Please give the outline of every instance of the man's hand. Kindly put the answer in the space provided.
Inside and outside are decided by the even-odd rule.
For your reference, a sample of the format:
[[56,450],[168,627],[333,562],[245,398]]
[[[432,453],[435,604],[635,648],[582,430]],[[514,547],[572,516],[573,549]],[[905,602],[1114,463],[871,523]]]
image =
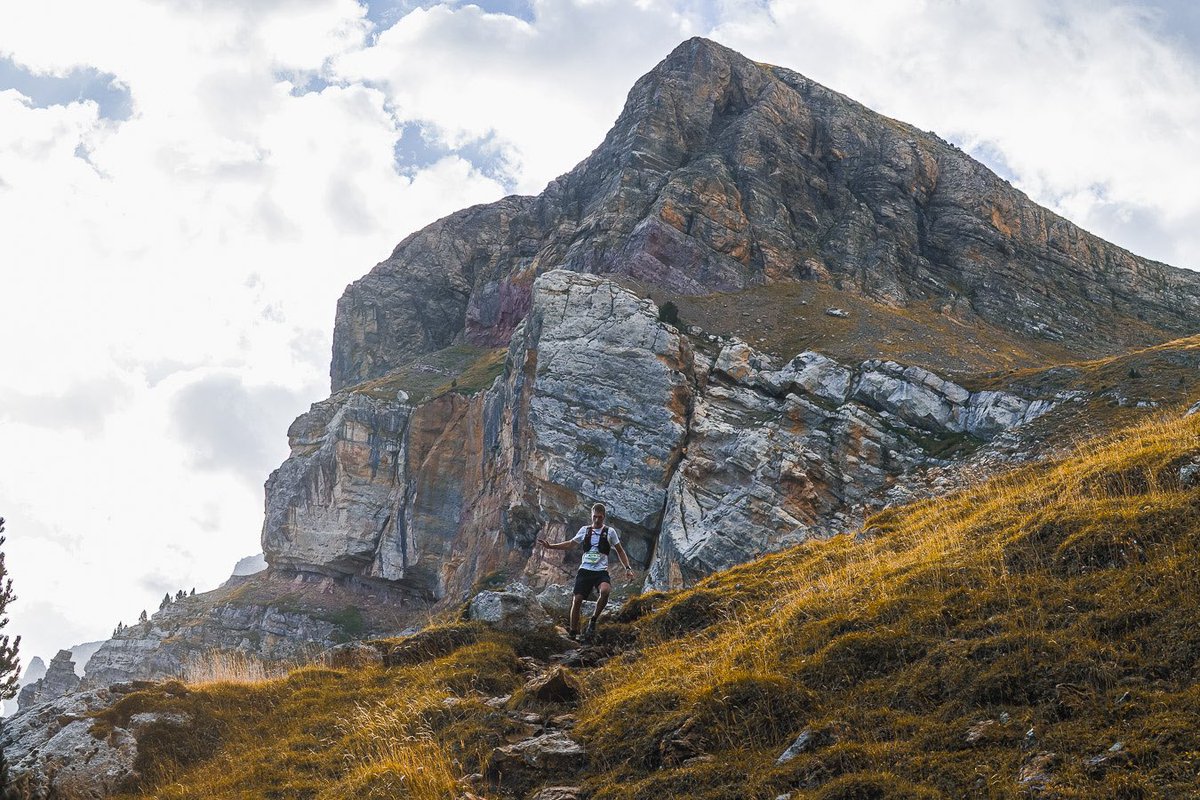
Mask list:
[[536,540],[538,544],[546,547],[550,547],[550,543],[545,538],[539,537]]

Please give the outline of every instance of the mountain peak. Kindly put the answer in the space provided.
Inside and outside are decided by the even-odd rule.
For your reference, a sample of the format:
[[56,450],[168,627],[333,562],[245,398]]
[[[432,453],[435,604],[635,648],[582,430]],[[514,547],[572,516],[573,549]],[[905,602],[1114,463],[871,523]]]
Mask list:
[[594,153],[534,198],[512,198],[459,212],[409,237],[365,278],[350,286],[339,304],[331,377],[335,389],[383,375],[418,356],[463,340],[488,347],[504,343],[527,312],[533,278],[553,268],[622,276],[672,296],[700,296],[780,283],[815,281],[895,310],[919,305],[952,319],[965,331],[993,328],[1033,342],[1051,343],[1069,357],[1097,356],[1194,332],[1200,313],[1200,275],[1143,259],[1088,233],[1037,204],[957,148],[932,134],[883,116],[788,69],[765,67],[709,39],[687,39],[635,84],[617,121]]

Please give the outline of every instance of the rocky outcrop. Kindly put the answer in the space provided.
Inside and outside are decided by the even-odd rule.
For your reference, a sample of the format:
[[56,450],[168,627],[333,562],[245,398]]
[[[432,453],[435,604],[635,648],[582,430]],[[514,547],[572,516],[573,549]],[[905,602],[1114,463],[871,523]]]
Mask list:
[[[400,454],[357,511],[340,508],[334,492],[279,493],[285,475],[355,475],[353,464],[344,465],[345,424],[293,425],[293,459],[272,478],[268,508],[287,507],[277,497],[304,499],[303,512],[270,514],[264,536],[272,562],[295,567],[322,551],[375,553],[373,560],[325,561],[314,568],[400,581],[435,598],[460,597],[478,580],[497,574],[519,576],[529,586],[561,585],[574,570],[574,556],[542,550],[536,538],[566,539],[594,501],[605,502],[633,560],[648,569],[648,586],[674,589],[726,567],[806,539],[854,529],[867,513],[884,505],[899,480],[946,461],[941,453],[957,442],[968,450],[1046,413],[1054,403],[994,390],[974,392],[924,369],[874,359],[850,366],[816,352],[803,352],[781,365],[741,340],[685,335],[659,319],[657,306],[608,279],[555,269],[534,281],[529,314],[513,334],[504,372],[487,391],[471,397],[447,395],[407,411],[408,424],[390,426],[373,440],[381,451]],[[343,418],[341,409],[367,406],[348,390],[320,411],[319,420]],[[346,519],[346,530],[301,530],[306,520]],[[274,520],[292,520],[296,533],[286,537],[273,534]],[[297,430],[313,430],[297,448]]]
[[93,736],[93,713],[112,705],[128,687],[115,687],[114,692],[107,689],[71,693],[48,702],[40,703],[6,720],[0,733],[0,744],[13,777],[13,789],[22,797],[57,797],[102,798],[119,792],[135,774],[134,766],[137,750],[137,737],[158,715],[136,715],[128,728],[115,728],[106,736]]
[[405,593],[389,594],[386,587],[345,585],[327,577],[306,577],[268,571],[229,582],[214,592],[192,596],[165,606],[143,623],[128,626],[104,643],[86,664],[84,688],[100,688],[121,682],[189,677],[202,680],[225,668],[222,662],[304,664],[325,650],[345,641],[396,632],[426,607],[407,603]]
[[1200,313],[1200,275],[1133,256],[1040,207],[952,144],[903,123],[888,119],[790,70],[759,64],[708,40],[686,41],[633,87],[621,116],[591,156],[536,197],[513,197],[456,213],[407,238],[364,278],[349,287],[338,304],[331,375],[334,390],[384,375],[416,356],[459,340],[502,345],[529,311],[535,277],[558,267],[586,273],[624,275],[676,294],[702,295],[780,281],[819,280],[893,306],[927,302],[961,322],[986,321],[1033,339],[1056,341],[1081,355],[1107,353],[1131,344],[1161,341],[1195,330]]
[[503,591],[484,591],[475,596],[468,605],[467,619],[485,623],[498,629],[518,633],[528,633],[551,627],[551,622],[532,591],[523,584],[517,583],[509,586]]
[[262,539],[266,561],[277,567],[340,574],[353,573],[376,562],[380,537],[396,527],[401,500],[395,494],[396,487],[403,485],[405,460],[400,447],[410,414],[409,406],[397,400],[380,400],[361,393],[320,402],[288,428],[291,457],[269,477],[266,486],[266,511]]
[[[565,538],[598,500],[620,510],[614,520],[633,559],[648,564],[661,519],[667,485],[683,450],[695,388],[694,361],[687,338],[658,320],[658,307],[605,279],[557,270],[541,277],[531,292],[531,312],[512,338],[503,375],[486,391],[467,398],[454,392],[405,410],[407,423],[372,427],[357,433],[357,441],[396,455],[389,472],[357,470],[369,453],[348,443],[345,408],[379,408],[380,402],[348,390],[320,405],[292,426],[293,457],[269,480],[264,550],[273,566],[394,581],[427,598],[463,597],[477,580],[495,574],[524,575],[538,587],[561,580],[574,571],[560,555],[535,549],[537,537]],[[335,487],[339,481],[355,481],[357,502],[338,505],[350,493],[295,487]]]
[[81,682],[80,677],[76,674],[72,651],[68,650],[60,650],[52,660],[43,677],[35,682],[24,687],[18,697],[18,709],[23,710],[37,704],[54,700],[78,689]]

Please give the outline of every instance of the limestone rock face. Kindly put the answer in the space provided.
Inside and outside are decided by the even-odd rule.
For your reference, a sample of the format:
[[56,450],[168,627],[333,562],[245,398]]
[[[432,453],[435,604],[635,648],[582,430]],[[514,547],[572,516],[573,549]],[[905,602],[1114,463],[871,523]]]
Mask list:
[[68,650],[60,650],[52,660],[43,677],[23,688],[18,698],[18,708],[22,710],[39,703],[43,703],[56,699],[76,690],[82,681],[76,673],[72,652]]
[[690,349],[686,339],[657,320],[655,306],[606,280],[557,270],[537,280],[534,299],[535,314],[521,340],[525,360],[535,357],[534,386],[529,402],[528,424],[531,435],[526,473],[540,491],[540,506],[547,507],[564,488],[580,498],[594,498],[620,511],[620,517],[648,531],[658,527],[666,484],[683,445],[692,397]]
[[273,565],[400,583],[430,599],[457,597],[482,578],[505,573],[537,588],[567,583],[578,564],[576,553],[546,551],[535,544],[540,537],[561,541],[587,520],[590,503],[603,501],[633,561],[648,569],[648,585],[664,589],[686,585],[710,573],[809,538],[850,530],[886,501],[898,480],[945,461],[928,450],[962,436],[977,445],[1044,415],[1054,403],[993,390],[974,392],[924,369],[876,359],[849,366],[817,352],[803,352],[782,364],[735,337],[697,353],[689,337],[659,320],[656,306],[607,278],[554,269],[536,278],[530,291],[529,313],[513,333],[503,373],[489,389],[469,397],[451,393],[412,407],[388,405],[354,390],[343,391],[292,426],[293,457],[271,479],[263,547]]
[[96,738],[90,732],[94,722],[91,713],[107,707],[118,699],[120,695],[106,689],[84,692],[74,692],[50,701],[37,704],[4,721],[0,739],[0,745],[9,764],[13,785],[23,796],[38,797],[57,796],[87,798],[102,798],[117,793],[134,773],[133,764],[138,749],[135,731],[117,728],[108,737]]
[[1200,275],[1134,256],[1036,205],[1005,181],[938,136],[890,119],[789,70],[756,63],[708,40],[687,40],[633,87],[621,115],[596,151],[536,197],[514,197],[458,212],[410,236],[383,262],[348,289],[338,305],[331,376],[334,390],[385,374],[421,353],[444,347],[460,337],[475,343],[503,344],[530,309],[534,278],[554,268],[597,274],[620,274],[677,294],[701,295],[779,281],[812,280],[830,283],[896,307],[927,301],[966,322],[982,319],[1030,338],[1068,343],[1080,353],[1100,354],[1193,331],[1200,314]]
[[928,436],[943,437],[966,433],[981,442],[1031,421],[1053,408],[1052,400],[1031,401],[999,391],[972,392],[927,370],[872,360],[851,368],[818,353],[800,353],[781,368],[742,341],[734,340],[724,346],[713,361],[711,380],[695,404],[690,426],[687,454],[671,480],[664,519],[646,585],[664,589],[681,588],[708,574],[815,536],[826,536],[860,527],[865,514],[884,505],[889,489],[904,475],[941,462],[926,451]]
[[862,365],[853,389],[853,396],[878,411],[890,413],[909,424],[926,431],[964,433],[988,438],[1003,431],[1029,422],[1051,409],[1053,403],[1047,400],[1029,401],[1008,393],[993,391],[971,392],[920,367],[899,365],[893,362],[868,361]]
[[374,562],[380,535],[395,526],[401,498],[395,494],[404,481],[402,443],[411,410],[402,402],[377,400],[364,394],[352,394],[315,404],[308,413],[298,418],[288,430],[292,456],[269,477],[266,486],[266,512],[262,540],[266,560],[274,566],[338,574],[349,573]]
[[534,543],[540,535],[560,541],[587,520],[590,504],[601,500],[616,510],[612,522],[633,558],[647,564],[660,525],[669,477],[681,457],[695,391],[694,360],[687,338],[658,320],[657,306],[604,278],[553,270],[538,278],[530,291],[530,313],[511,338],[504,374],[487,390],[468,398],[452,392],[413,407],[395,408],[351,390],[315,407],[291,427],[293,455],[268,481],[268,513],[263,536],[265,555],[275,568],[300,569],[400,583],[419,595],[437,599],[459,595],[488,574],[523,575],[538,586],[566,579],[574,572],[571,555],[538,551]]

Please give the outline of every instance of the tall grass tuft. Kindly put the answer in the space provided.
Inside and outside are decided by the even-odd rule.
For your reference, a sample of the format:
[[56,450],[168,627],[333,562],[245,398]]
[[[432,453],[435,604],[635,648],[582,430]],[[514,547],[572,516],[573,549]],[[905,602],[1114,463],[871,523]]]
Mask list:
[[331,800],[348,796],[380,799],[402,797],[417,800],[445,800],[456,796],[457,778],[462,769],[438,740],[426,716],[429,700],[427,696],[419,698],[403,698],[401,702],[383,701],[356,703],[344,726],[343,733],[351,745],[344,753],[348,768],[346,776],[320,798]]
[[210,650],[194,655],[184,662],[182,678],[186,684],[228,683],[255,684],[282,678],[302,664],[291,662],[267,661],[242,651],[228,651]]

